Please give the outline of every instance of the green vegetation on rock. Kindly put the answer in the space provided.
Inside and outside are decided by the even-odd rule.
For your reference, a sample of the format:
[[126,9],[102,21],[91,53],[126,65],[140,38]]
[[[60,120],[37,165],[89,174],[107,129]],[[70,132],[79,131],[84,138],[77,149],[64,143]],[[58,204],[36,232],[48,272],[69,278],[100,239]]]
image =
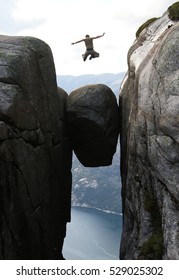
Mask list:
[[176,21],[178,21],[179,19],[179,2],[177,2],[175,3],[168,8],[169,16],[170,19]]
[[163,238],[162,233],[156,232],[158,233],[153,233],[149,238],[143,245],[141,248],[141,256],[147,256],[147,259],[156,260],[162,259],[163,251]]
[[146,211],[150,213],[151,219],[151,223],[153,230],[152,234],[151,234],[146,242],[142,245],[141,250],[140,256],[143,258],[143,256],[147,257],[149,259],[162,259],[163,251],[163,243],[162,224],[162,220],[156,198],[155,198],[153,193],[146,191],[145,193],[144,208]]
[[159,19],[155,17],[153,18],[152,18],[148,20],[139,27],[136,33],[136,38],[138,38],[141,32],[152,23],[156,20]]

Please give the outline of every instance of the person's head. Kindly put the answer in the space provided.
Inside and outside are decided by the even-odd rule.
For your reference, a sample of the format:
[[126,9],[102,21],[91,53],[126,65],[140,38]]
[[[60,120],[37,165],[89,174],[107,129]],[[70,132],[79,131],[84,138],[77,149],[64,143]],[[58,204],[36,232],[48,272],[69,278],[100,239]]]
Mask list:
[[88,38],[91,36],[87,35],[84,37]]

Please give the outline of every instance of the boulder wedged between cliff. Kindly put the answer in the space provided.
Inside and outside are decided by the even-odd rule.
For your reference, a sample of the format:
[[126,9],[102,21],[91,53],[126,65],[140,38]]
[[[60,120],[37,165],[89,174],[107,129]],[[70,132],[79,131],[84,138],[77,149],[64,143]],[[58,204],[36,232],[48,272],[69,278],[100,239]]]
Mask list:
[[68,129],[73,149],[80,162],[87,167],[94,167],[111,165],[113,156],[116,150],[118,138],[119,128],[118,109],[117,100],[114,94],[110,88],[103,84],[96,84],[94,85],[88,85],[77,89],[69,94],[67,101],[67,119]]

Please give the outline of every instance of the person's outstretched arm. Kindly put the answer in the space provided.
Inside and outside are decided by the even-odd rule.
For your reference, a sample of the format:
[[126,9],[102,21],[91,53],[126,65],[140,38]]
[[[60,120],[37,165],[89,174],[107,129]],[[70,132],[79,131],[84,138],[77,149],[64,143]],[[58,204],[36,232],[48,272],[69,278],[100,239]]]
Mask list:
[[84,41],[84,39],[71,43],[73,45]]
[[95,39],[103,37],[105,34],[104,32],[103,34],[95,37],[92,37],[92,39]]

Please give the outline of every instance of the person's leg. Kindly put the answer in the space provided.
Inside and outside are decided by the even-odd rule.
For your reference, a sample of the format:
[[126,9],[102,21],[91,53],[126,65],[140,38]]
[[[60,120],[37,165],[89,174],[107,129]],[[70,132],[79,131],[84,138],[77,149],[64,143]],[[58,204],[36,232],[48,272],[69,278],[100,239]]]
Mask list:
[[91,53],[91,55],[89,59],[92,60],[90,59],[95,58],[99,57],[99,53],[97,53],[97,52],[93,50]]
[[85,54],[83,54],[82,57],[83,57],[83,61],[87,60],[85,59],[87,58]]
[[87,51],[81,56],[83,57],[83,61],[86,61],[87,57],[90,55],[89,51]]

